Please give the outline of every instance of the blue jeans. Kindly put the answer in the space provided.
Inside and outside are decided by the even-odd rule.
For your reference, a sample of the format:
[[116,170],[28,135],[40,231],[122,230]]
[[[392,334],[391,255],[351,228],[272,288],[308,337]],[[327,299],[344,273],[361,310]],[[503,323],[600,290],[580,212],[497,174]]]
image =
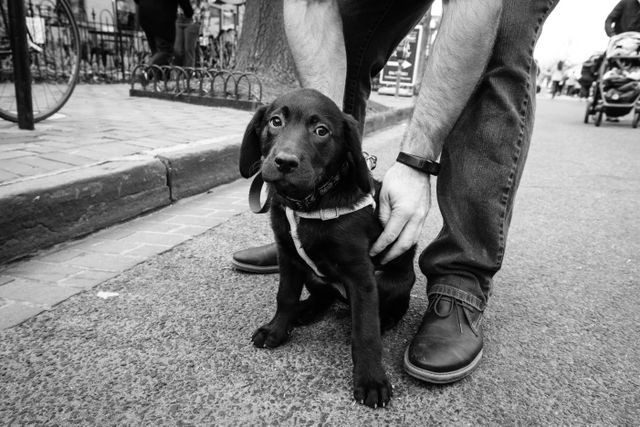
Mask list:
[[[491,291],[493,277],[502,264],[514,200],[529,148],[534,120],[537,67],[533,59],[533,50],[545,19],[559,0],[505,0],[495,44],[486,70],[478,86],[444,144],[441,160],[441,171],[437,180],[437,196],[444,223],[439,235],[420,255],[419,266],[427,278],[427,293],[452,296],[483,312]],[[400,40],[415,26],[431,4],[429,0],[340,0],[347,54],[347,77],[343,109],[363,124],[372,78],[380,71]]]
[[177,65],[185,67],[195,67],[195,59],[196,47],[200,28],[200,24],[182,16],[179,16],[176,21],[176,33],[174,49],[175,56],[174,60]]

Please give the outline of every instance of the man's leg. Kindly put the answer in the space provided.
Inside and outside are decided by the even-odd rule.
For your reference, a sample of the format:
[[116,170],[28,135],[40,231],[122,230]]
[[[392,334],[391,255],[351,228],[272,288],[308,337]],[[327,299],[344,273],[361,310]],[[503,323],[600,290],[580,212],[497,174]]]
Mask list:
[[160,33],[155,33],[155,43],[157,51],[152,57],[150,61],[150,65],[168,65],[171,61],[173,57],[176,31],[175,23],[167,22],[163,24],[158,22],[158,27],[164,30]]
[[[343,110],[357,118],[361,131],[364,127],[367,101],[371,90],[371,79],[378,74],[398,44],[418,22],[431,5],[432,0],[398,0],[394,1],[372,0],[284,0],[285,29],[301,84],[305,87],[312,87],[324,93],[338,104],[343,103]],[[235,252],[232,263],[236,269],[257,273],[277,272],[277,257],[275,243]]]
[[491,289],[493,275],[501,268],[514,199],[526,159],[533,126],[537,67],[533,59],[533,50],[545,19],[558,0],[511,0],[504,3],[493,53],[482,80],[444,144],[437,186],[438,203],[445,223],[440,234],[421,254],[419,264],[428,281],[429,306],[420,328],[405,354],[405,368],[412,375],[429,382],[446,383],[461,379],[473,371],[481,359],[483,342],[481,320]]
[[157,48],[157,52],[151,57],[150,61],[150,65],[159,65],[157,66],[169,65],[173,56],[173,43],[169,40],[163,36],[161,37],[156,37],[155,42]]
[[185,30],[185,55],[184,62],[183,66],[188,67],[194,67],[196,59],[196,52],[198,41],[198,37],[200,29],[200,24],[197,22],[192,22],[188,24]]
[[174,54],[174,64],[180,66],[184,66],[185,56],[185,33],[186,29],[189,24],[187,20],[184,16],[180,15],[176,20],[175,27],[175,40],[173,48]]

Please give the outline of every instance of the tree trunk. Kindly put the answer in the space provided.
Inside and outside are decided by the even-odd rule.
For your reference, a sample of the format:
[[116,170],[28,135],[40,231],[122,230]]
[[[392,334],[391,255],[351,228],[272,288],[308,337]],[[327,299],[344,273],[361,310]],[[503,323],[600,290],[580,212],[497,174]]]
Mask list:
[[240,71],[248,71],[256,73],[261,80],[265,91],[264,102],[268,102],[277,95],[298,86],[293,59],[289,50],[284,30],[282,8],[282,0],[248,0],[246,3],[243,24],[239,42],[236,69]]

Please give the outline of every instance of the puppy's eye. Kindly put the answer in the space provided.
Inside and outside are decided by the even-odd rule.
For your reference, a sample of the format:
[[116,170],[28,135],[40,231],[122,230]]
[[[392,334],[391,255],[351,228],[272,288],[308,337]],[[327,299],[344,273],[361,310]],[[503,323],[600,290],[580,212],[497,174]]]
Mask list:
[[273,127],[279,127],[283,126],[283,122],[281,118],[277,116],[273,116],[269,121],[269,124]]
[[330,134],[330,132],[328,128],[324,126],[319,126],[314,129],[314,133],[319,136],[322,137],[324,137]]

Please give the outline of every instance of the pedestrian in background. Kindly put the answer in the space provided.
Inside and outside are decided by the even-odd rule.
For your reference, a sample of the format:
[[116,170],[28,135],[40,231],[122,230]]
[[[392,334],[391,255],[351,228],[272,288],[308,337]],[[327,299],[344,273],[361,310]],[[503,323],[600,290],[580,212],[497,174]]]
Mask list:
[[137,12],[139,24],[145,33],[149,47],[151,51],[151,57],[148,65],[168,65],[173,58],[176,29],[177,10],[179,5],[186,17],[191,19],[193,15],[193,8],[188,0],[135,0],[137,7]]
[[563,61],[558,61],[558,62],[551,73],[551,80],[552,84],[551,93],[551,97],[554,98],[557,94],[561,94],[563,86],[564,78],[564,65]]
[[629,31],[636,31],[640,32],[640,0],[621,0],[614,8],[608,16],[605,22],[605,32],[609,37]]
[[186,67],[194,67],[199,33],[200,29],[200,1],[198,1],[194,10],[193,17],[188,17],[184,11],[178,13],[176,24],[176,33],[174,49],[175,56],[174,61],[175,65]]

